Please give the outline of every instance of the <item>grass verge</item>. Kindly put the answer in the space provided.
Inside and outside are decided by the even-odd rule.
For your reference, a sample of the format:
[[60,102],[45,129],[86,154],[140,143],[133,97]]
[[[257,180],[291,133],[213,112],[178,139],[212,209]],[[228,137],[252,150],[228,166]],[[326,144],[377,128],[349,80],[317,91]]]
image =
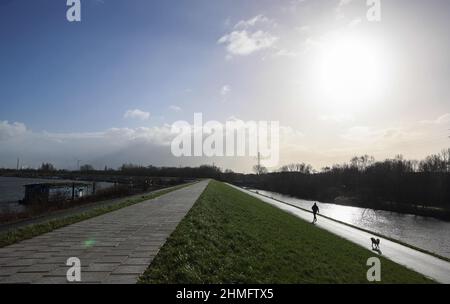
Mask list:
[[[310,224],[242,192],[222,183],[212,181],[186,217],[180,224],[163,247],[151,265],[140,279],[140,283],[198,283],[202,284],[241,283],[259,284],[272,283],[367,283],[366,274],[368,269],[366,265],[367,259],[373,256],[372,252]],[[382,283],[432,283],[432,281],[419,274],[382,257]]]
[[[360,230],[385,239],[399,244],[404,246],[418,251],[435,257],[441,259],[450,263],[450,259],[433,252],[423,249],[407,243],[401,241],[384,235],[376,232],[370,231],[366,229],[332,218],[324,215],[319,214],[318,217],[322,217],[344,225]],[[311,211],[293,204],[285,202],[281,200],[262,194],[258,192],[256,194],[290,206],[308,213],[312,213]]]
[[59,219],[51,220],[45,223],[37,224],[28,226],[4,233],[0,234],[0,248],[47,233],[57,229],[92,218],[111,212],[148,200],[153,199],[179,189],[192,185],[192,183],[181,185],[162,190],[136,198],[125,200],[112,206],[95,208],[89,211]]

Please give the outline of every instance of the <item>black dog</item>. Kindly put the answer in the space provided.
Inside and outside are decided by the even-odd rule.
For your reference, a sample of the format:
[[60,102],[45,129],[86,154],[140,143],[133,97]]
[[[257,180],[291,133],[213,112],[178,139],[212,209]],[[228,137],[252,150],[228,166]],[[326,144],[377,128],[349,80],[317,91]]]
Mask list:
[[371,238],[372,244],[372,250],[379,250],[380,243],[380,239]]

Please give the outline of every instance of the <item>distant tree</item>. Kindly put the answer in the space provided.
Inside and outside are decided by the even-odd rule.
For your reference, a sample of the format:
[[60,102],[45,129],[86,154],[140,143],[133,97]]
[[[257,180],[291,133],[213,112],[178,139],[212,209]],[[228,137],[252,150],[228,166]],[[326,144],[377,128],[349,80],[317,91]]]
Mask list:
[[253,171],[258,175],[263,175],[268,173],[268,171],[266,167],[260,165],[256,165],[253,167]]
[[350,162],[350,166],[355,169],[356,169],[361,172],[367,171],[366,170],[367,168],[375,163],[375,160],[373,156],[365,155],[364,156],[356,157],[352,158]]
[[324,173],[328,173],[332,171],[332,168],[328,166],[324,167],[322,169],[323,174]]
[[[292,164],[284,166],[276,173],[252,175],[239,177],[238,181],[256,188],[272,191],[312,200],[333,201],[339,197],[349,198],[362,207],[376,208],[392,210],[404,210],[402,206],[410,205],[417,209],[421,206],[441,207],[450,212],[450,149],[446,149],[421,161],[405,159],[402,155],[398,155],[391,159],[376,162],[373,157],[365,155],[352,158],[349,163],[339,164],[323,168],[318,175],[309,165],[299,164]],[[262,173],[256,168],[255,173]]]
[[41,171],[48,172],[56,171],[56,169],[53,164],[49,163],[42,163],[42,164],[39,170]]
[[424,160],[420,162],[419,166],[419,170],[423,172],[432,172],[436,173],[440,172],[442,173],[446,172],[450,172],[450,148],[442,151],[440,154],[432,155],[428,157]]
[[132,170],[141,169],[144,167],[135,164],[129,163],[127,164],[123,164],[120,168],[121,171],[125,171]]
[[302,163],[299,163],[295,164],[291,164],[284,166],[280,168],[280,172],[296,172],[306,174],[310,174],[313,170],[312,166],[308,164]]
[[85,172],[95,171],[94,167],[92,165],[86,164],[84,166],[83,164],[80,168],[80,171]]
[[445,172],[450,172],[450,148],[446,149],[445,149],[441,152],[441,156],[443,163],[444,161]]

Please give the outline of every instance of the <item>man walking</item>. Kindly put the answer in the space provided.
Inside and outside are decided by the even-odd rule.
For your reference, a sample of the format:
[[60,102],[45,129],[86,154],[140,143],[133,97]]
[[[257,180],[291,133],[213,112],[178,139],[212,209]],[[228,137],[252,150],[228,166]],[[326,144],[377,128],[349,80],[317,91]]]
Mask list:
[[319,210],[319,208],[315,202],[312,208],[313,214],[314,216],[313,223],[314,225],[317,221],[317,214],[320,213]]

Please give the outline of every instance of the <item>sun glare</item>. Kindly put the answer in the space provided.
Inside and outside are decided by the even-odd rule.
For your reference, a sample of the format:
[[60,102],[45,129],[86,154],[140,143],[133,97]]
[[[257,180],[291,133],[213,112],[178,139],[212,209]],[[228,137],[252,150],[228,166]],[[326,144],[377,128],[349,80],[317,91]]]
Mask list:
[[385,90],[388,79],[388,65],[384,51],[379,43],[363,37],[349,36],[336,36],[322,44],[315,67],[316,79],[316,92],[318,96],[326,105],[326,106],[335,110],[350,110],[359,106],[367,107],[368,104],[378,100]]

